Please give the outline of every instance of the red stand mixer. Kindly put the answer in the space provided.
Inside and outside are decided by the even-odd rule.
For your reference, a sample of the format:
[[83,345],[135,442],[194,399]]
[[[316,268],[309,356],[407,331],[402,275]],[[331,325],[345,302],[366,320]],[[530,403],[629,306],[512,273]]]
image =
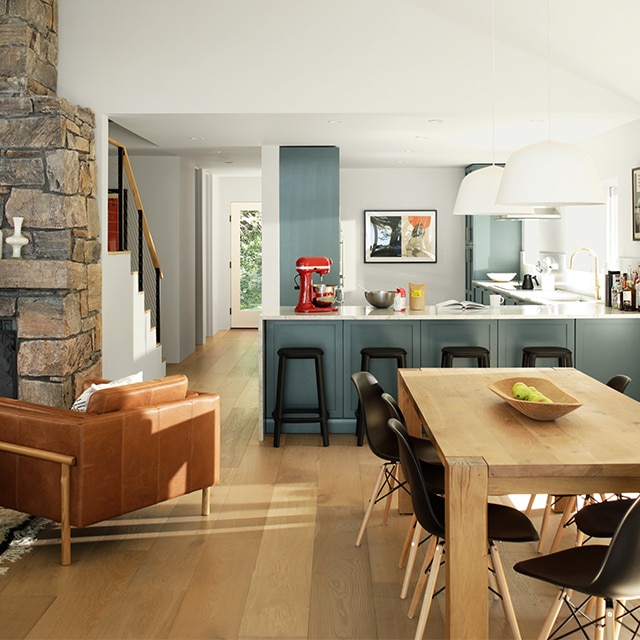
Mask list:
[[334,312],[339,309],[334,305],[335,299],[335,285],[313,284],[312,279],[313,273],[318,273],[322,282],[322,277],[330,271],[332,260],[326,257],[320,256],[316,257],[300,257],[296,262],[296,269],[300,277],[299,287],[300,291],[298,303],[294,311],[300,313]]

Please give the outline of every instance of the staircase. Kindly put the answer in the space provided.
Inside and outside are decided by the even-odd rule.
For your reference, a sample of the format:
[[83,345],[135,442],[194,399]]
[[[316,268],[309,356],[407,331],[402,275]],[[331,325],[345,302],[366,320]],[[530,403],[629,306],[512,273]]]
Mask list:
[[117,378],[141,370],[146,380],[164,376],[166,371],[166,364],[163,358],[160,334],[160,285],[162,273],[126,149],[123,145],[110,138],[109,143],[118,151],[118,187],[109,193],[109,215],[107,239],[109,251],[104,258],[103,271],[103,296],[104,322],[110,323],[108,332],[104,332],[103,343],[103,375],[107,378]]

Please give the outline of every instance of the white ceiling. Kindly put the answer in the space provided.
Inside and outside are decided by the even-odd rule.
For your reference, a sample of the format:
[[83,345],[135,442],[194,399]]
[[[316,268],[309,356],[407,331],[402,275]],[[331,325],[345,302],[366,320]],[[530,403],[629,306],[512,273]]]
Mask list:
[[[577,144],[640,117],[640,48],[636,42],[640,17],[640,0],[548,0],[496,0],[493,39],[490,0],[393,0],[395,24],[388,26],[389,15],[381,15],[376,30],[371,28],[377,16],[367,15],[367,27],[387,51],[402,47],[404,34],[397,27],[405,10],[412,20],[424,17],[427,44],[433,43],[432,55],[423,61],[410,56],[397,74],[406,90],[408,81],[426,95],[424,112],[409,111],[378,112],[374,103],[368,112],[331,111],[331,105],[342,106],[345,102],[337,88],[358,90],[357,51],[341,60],[341,78],[335,78],[336,70],[325,78],[328,96],[315,112],[278,113],[272,112],[177,114],[113,114],[111,135],[126,145],[131,153],[188,156],[202,167],[223,174],[252,175],[260,171],[260,148],[264,145],[338,145],[343,168],[463,166],[475,162],[504,162],[515,148],[549,137]],[[231,54],[225,62],[242,77],[243,65]],[[394,101],[385,96],[385,106]],[[380,85],[379,92],[392,90]],[[253,106],[262,104],[259,95]]]

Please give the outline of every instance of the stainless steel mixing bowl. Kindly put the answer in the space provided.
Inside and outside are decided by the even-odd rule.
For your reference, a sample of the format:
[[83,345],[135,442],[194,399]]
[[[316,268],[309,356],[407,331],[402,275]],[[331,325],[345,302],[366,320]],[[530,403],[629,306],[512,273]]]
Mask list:
[[368,303],[377,308],[381,308],[382,309],[387,308],[393,304],[395,293],[394,291],[386,291],[379,290],[375,291],[365,291],[365,297]]

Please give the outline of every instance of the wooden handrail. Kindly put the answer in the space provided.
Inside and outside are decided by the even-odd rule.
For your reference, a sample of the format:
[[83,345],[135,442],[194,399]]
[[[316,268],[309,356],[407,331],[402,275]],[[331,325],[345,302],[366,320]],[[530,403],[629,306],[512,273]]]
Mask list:
[[0,441],[0,451],[6,452],[60,464],[61,517],[60,521],[61,539],[61,565],[66,566],[71,564],[70,503],[70,467],[76,465],[76,457],[41,449]]
[[122,150],[123,154],[123,163],[136,208],[141,213],[142,219],[143,231],[149,250],[153,266],[158,272],[161,279],[163,276],[158,256],[147,221],[139,191],[137,186],[126,147],[114,139],[109,137],[108,142],[112,145]]

